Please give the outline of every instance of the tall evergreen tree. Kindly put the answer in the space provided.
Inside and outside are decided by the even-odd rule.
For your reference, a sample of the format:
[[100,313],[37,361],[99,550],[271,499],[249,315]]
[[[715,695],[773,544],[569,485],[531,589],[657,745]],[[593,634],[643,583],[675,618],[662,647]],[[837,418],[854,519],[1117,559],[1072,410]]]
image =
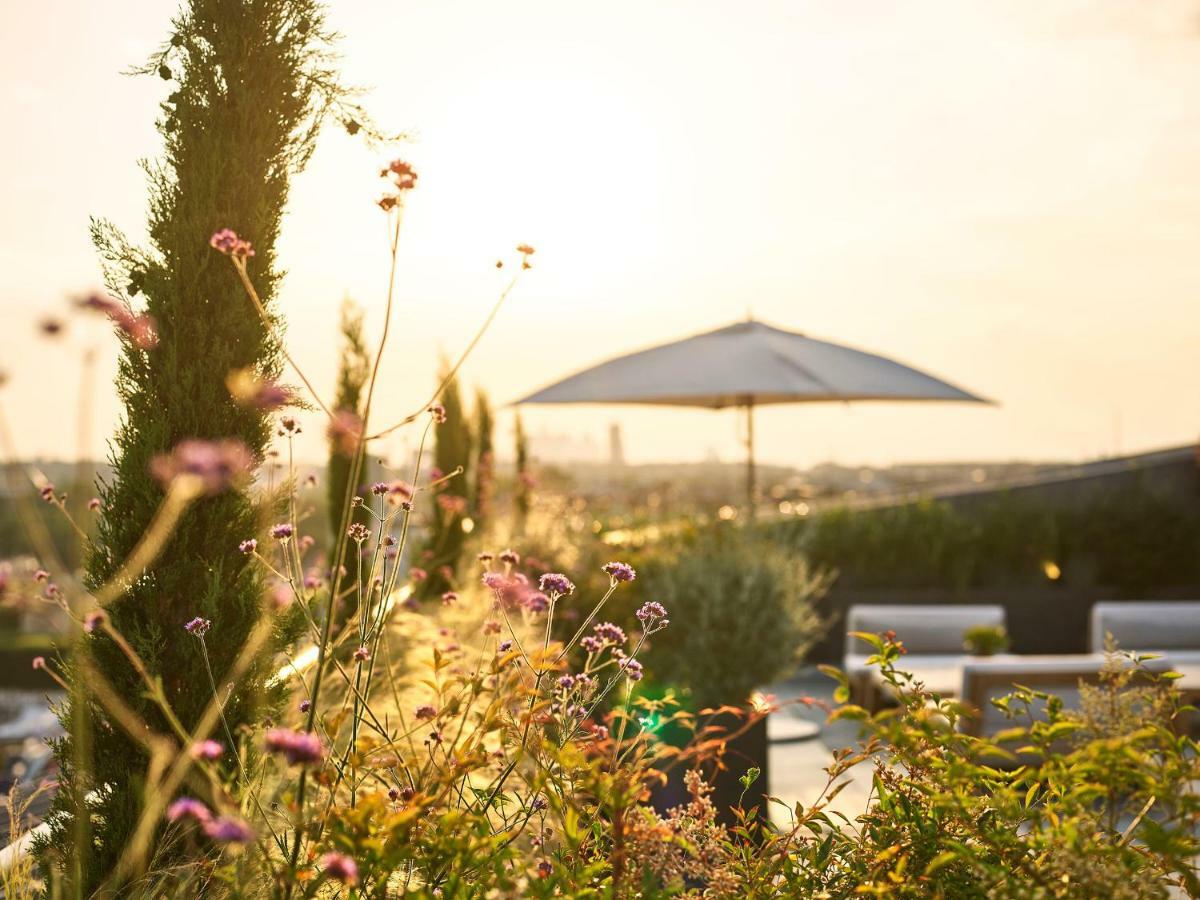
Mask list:
[[[342,305],[340,330],[342,342],[334,407],[339,413],[348,413],[357,419],[362,416],[363,394],[370,372],[371,357],[365,342],[362,310],[348,299]],[[331,538],[329,554],[330,564],[338,558],[338,545],[345,542],[347,549],[341,558],[349,560],[353,554],[346,534],[353,521],[368,525],[370,518],[365,507],[345,507],[354,455],[337,434],[331,433],[329,444],[329,458],[326,478]],[[355,599],[351,591],[337,606],[339,619],[345,621],[354,611]],[[331,587],[343,593],[352,579],[333,572],[330,578]]]
[[[471,454],[472,440],[471,427],[462,401],[457,378],[450,378],[444,385],[439,401],[445,409],[445,421],[435,426],[434,466],[447,479],[433,492],[430,502],[428,535],[419,565],[428,571],[428,577],[420,586],[419,594],[423,597],[434,597],[453,587],[465,541],[463,522],[466,514],[471,480]],[[445,380],[444,372],[438,380]]]
[[533,478],[528,448],[528,442],[522,419],[518,411],[516,416],[514,434],[516,478],[514,489],[515,531],[518,536],[523,535],[531,506],[532,498]]
[[490,520],[493,510],[492,505],[495,486],[495,470],[493,436],[493,420],[490,402],[484,389],[478,389],[476,399],[476,413],[475,443],[477,447],[472,508],[472,512],[477,531],[484,529]]
[[[267,380],[279,375],[280,355],[227,260],[209,246],[210,234],[229,226],[255,245],[250,274],[269,311],[280,280],[275,247],[291,177],[309,160],[319,126],[329,113],[349,115],[332,63],[322,9],[314,0],[186,0],[161,51],[142,71],[172,83],[157,125],[165,145],[162,161],[148,167],[150,248],[136,248],[107,222],[92,226],[111,295],[129,305],[139,296],[157,325],[157,346],[125,336],[116,387],[125,412],[112,449],[113,478],[102,487],[103,513],[86,567],[86,581],[94,588],[111,578],[138,543],[163,499],[163,488],[149,472],[152,460],[186,439],[239,440],[260,460],[268,444],[272,424],[263,410],[234,402],[225,383],[230,372],[246,369]],[[264,583],[237,543],[255,534],[262,518],[250,493],[237,489],[199,500],[188,508],[158,559],[107,607],[108,618],[144,661],[185,728],[194,725],[211,698],[199,642],[183,625],[197,615],[212,621],[208,650],[218,686],[261,614]],[[47,875],[68,881],[70,895],[89,896],[103,883],[112,896],[127,896],[130,888],[107,881],[142,813],[146,775],[146,753],[88,694],[86,679],[75,672],[76,693],[63,716],[69,734],[55,747],[62,773],[49,838],[39,849]],[[171,734],[169,723],[145,695],[145,686],[115,643],[99,632],[85,639],[92,663],[138,716],[159,734]],[[235,683],[224,713],[233,734],[263,715],[270,656],[264,652]]]

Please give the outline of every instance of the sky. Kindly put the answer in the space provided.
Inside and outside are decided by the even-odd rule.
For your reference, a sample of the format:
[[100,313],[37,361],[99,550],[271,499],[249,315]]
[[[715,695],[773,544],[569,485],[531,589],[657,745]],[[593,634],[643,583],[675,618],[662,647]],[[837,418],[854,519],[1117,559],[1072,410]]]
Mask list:
[[[440,354],[457,355],[486,315],[502,285],[493,262],[523,241],[538,248],[533,263],[462,373],[469,392],[482,385],[499,405],[610,356],[754,317],[785,328],[892,356],[999,402],[997,406],[883,404],[782,406],[761,410],[755,425],[760,459],[779,464],[1086,458],[1196,441],[1200,428],[1200,178],[1200,2],[1100,0],[752,0],[611,0],[601,5],[555,0],[378,2],[335,0],[328,17],[341,34],[346,80],[371,88],[365,102],[379,122],[412,138],[393,150],[372,150],[335,127],[327,130],[309,167],[295,181],[281,244],[289,350],[320,389],[332,394],[339,306],[346,295],[363,304],[372,336],[382,321],[388,259],[377,172],[389,155],[410,159],[421,175],[404,217],[394,335],[382,361],[378,425],[391,424],[427,400]],[[100,284],[87,229],[93,214],[143,236],[146,192],[138,161],[159,151],[153,120],[168,83],[121,74],[153,51],[166,34],[172,5],[161,0],[114,0],[107,3],[5,4],[0,40],[0,199],[0,366],[9,376],[0,404],[21,454],[63,458],[101,454],[121,412],[111,389],[115,344],[101,323],[72,316],[67,336],[53,344],[39,337],[38,320],[69,312],[69,299]],[[523,415],[543,448],[590,445],[603,454],[610,423],[619,422],[630,461],[740,459],[740,426],[735,413],[612,407],[529,407]],[[320,459],[322,424],[312,415],[300,456]],[[500,413],[499,452],[510,456],[512,411]],[[401,431],[380,450],[398,455],[413,438]],[[94,376],[84,389],[82,359],[94,353]]]

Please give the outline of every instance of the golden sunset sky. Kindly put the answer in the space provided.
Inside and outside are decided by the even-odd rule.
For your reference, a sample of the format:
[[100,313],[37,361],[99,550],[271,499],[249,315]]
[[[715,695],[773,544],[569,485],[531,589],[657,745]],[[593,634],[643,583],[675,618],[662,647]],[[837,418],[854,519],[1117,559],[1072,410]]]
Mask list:
[[[1000,402],[999,408],[935,405],[788,406],[760,412],[757,437],[763,461],[796,465],[962,459],[1074,459],[1196,440],[1200,417],[1200,3],[1126,0],[834,0],[534,2],[338,2],[329,19],[343,33],[346,79],[373,88],[366,103],[383,125],[414,136],[397,151],[421,172],[406,212],[396,334],[385,358],[378,425],[389,424],[426,399],[439,352],[457,353],[485,315],[500,287],[492,262],[522,240],[537,246],[536,263],[464,372],[503,403],[603,358],[754,315],[773,324],[896,357]],[[68,313],[68,297],[100,283],[87,233],[88,215],[105,216],[141,236],[146,194],[137,160],[158,152],[153,120],[167,83],[119,74],[151,53],[168,31],[169,2],[117,0],[101,3],[6,4],[0,38],[0,198],[0,365],[11,378],[0,399],[23,455],[74,456],[82,348],[99,348],[89,453],[100,454],[120,412],[110,387],[115,346],[102,324],[73,317],[65,340],[50,344],[37,335],[41,316]],[[381,323],[387,257],[382,215],[375,205],[381,155],[332,127],[295,187],[282,241],[289,348],[326,393],[332,393],[338,306],[347,293],[367,306],[372,329]],[[734,414],[602,407],[528,410],[529,430],[604,441],[609,422],[621,421],[630,460],[740,459]],[[319,460],[321,424],[312,414],[301,454]],[[512,414],[502,414],[499,441],[507,456]]]

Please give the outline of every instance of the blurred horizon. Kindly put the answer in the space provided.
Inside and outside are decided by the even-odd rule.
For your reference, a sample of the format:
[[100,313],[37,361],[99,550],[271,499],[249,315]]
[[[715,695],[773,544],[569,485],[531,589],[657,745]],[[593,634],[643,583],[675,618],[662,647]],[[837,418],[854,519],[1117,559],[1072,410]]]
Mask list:
[[[412,133],[415,140],[379,155],[331,124],[293,192],[280,246],[289,347],[325,395],[331,395],[337,348],[330,341],[343,295],[364,304],[372,347],[378,335],[387,258],[375,175],[388,155],[411,159],[421,176],[405,215],[397,322],[383,365],[377,425],[389,425],[427,400],[440,354],[457,355],[486,315],[501,285],[493,263],[522,241],[537,247],[533,266],[462,373],[468,397],[481,384],[500,405],[611,356],[753,317],[897,359],[999,402],[1000,406],[840,404],[773,407],[756,413],[759,461],[802,468],[827,460],[855,466],[959,460],[1080,460],[1195,442],[1200,426],[1197,378],[1200,188],[1191,178],[1200,140],[1200,3],[1087,0],[823,4],[770,1],[746,9],[715,2],[613,3],[596,12],[540,0],[507,5],[339,3],[331,7],[349,81],[372,87],[364,102],[384,128]],[[120,411],[110,386],[117,348],[103,324],[71,313],[68,299],[101,283],[86,215],[108,218],[142,241],[146,188],[136,160],[159,153],[153,120],[167,83],[119,74],[147,57],[167,34],[169,5],[142,0],[101,6],[14,8],[0,43],[0,110],[16,138],[0,145],[0,180],[7,202],[0,245],[0,366],[9,376],[0,403],[21,457],[101,458]],[[630,463],[742,458],[736,414],[619,407],[526,408],[527,429],[606,447],[609,424],[618,421]],[[98,353],[85,436],[79,437],[81,358],[90,347]],[[307,412],[299,458],[322,460],[322,422]],[[39,337],[38,320],[63,316],[68,330],[57,342]],[[378,455],[404,456],[412,439],[402,434],[378,447]],[[510,455],[512,412],[501,411],[498,441]]]

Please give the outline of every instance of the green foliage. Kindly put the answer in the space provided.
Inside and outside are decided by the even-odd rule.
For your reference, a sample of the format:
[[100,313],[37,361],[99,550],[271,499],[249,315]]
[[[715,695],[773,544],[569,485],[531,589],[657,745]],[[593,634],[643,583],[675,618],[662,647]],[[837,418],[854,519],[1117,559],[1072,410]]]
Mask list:
[[[338,412],[349,412],[359,419],[363,415],[363,394],[370,372],[370,354],[365,342],[363,311],[347,297],[341,308],[340,331],[342,342],[333,407]],[[346,452],[345,442],[332,433],[329,440],[329,454],[326,475],[326,502],[331,533],[329,560],[337,559],[337,546],[348,541],[347,530],[354,521],[369,526],[369,516],[365,508],[349,506],[348,499],[353,489],[349,482],[354,456]],[[339,615],[344,619],[353,614],[354,597],[351,593],[339,607]],[[350,576],[348,572],[345,578],[335,577],[336,589],[341,596]],[[352,552],[345,552],[342,559],[352,560]]]
[[471,507],[477,531],[483,533],[493,514],[493,499],[495,491],[495,465],[493,435],[493,420],[492,411],[487,394],[483,389],[478,389],[475,409],[476,417],[475,442],[477,447],[475,465],[474,488]]
[[471,471],[473,438],[469,419],[463,404],[457,378],[446,379],[448,369],[445,363],[439,380],[445,381],[439,400],[445,411],[445,422],[435,425],[434,466],[445,480],[435,487],[430,498],[428,517],[428,537],[417,565],[427,571],[427,578],[420,584],[420,595],[425,598],[436,597],[456,586],[458,569],[466,540],[462,525],[467,512]]
[[533,477],[528,447],[528,442],[522,418],[518,412],[515,418],[515,445],[516,483],[514,492],[515,530],[518,535],[523,533],[530,512],[532,501]]
[[[144,350],[124,335],[116,391],[125,413],[112,449],[113,479],[101,490],[105,508],[87,566],[87,581],[93,588],[110,579],[140,540],[163,498],[163,488],[148,474],[151,460],[186,438],[239,439],[261,457],[272,430],[266,414],[232,401],[224,380],[233,370],[248,369],[269,379],[279,373],[279,355],[227,260],[208,246],[209,235],[229,226],[255,245],[250,274],[268,310],[280,282],[275,247],[291,176],[308,160],[323,115],[340,102],[320,5],[313,0],[191,0],[175,18],[170,40],[144,69],[172,82],[157,125],[165,146],[162,162],[148,167],[150,248],[136,248],[107,222],[93,222],[111,296],[130,304],[138,296],[157,324],[158,346]],[[238,542],[257,533],[261,516],[245,492],[232,491],[198,501],[185,513],[159,560],[107,609],[111,620],[155,674],[181,722],[192,725],[212,696],[201,672],[200,649],[182,625],[194,616],[210,618],[221,637],[210,653],[218,679],[232,662],[260,614],[264,578],[238,550]],[[55,828],[42,856],[51,872],[68,863],[78,880],[74,888],[89,895],[111,870],[139,817],[144,753],[91,702],[75,699],[63,719],[71,735],[57,747],[65,786],[55,798]],[[127,660],[110,639],[93,642],[94,661],[119,695],[156,729],[167,731],[162,713],[147,700]],[[262,715],[269,655],[263,654],[238,681],[226,704],[226,717],[234,730]],[[97,823],[86,840],[72,830]],[[96,792],[83,810],[85,792]]]
[[[1112,657],[1096,687],[1083,687],[1080,709],[1071,711],[1053,695],[1019,688],[995,704],[1012,719],[1012,727],[993,739],[974,737],[965,725],[973,713],[959,702],[933,696],[904,673],[900,647],[872,634],[873,659],[901,706],[868,718],[858,707],[840,706],[833,715],[863,720],[867,737],[861,747],[836,754],[826,794],[815,805],[794,809],[794,829],[787,837],[771,836],[758,854],[743,854],[737,876],[756,886],[772,875],[782,880],[788,896],[879,896],[923,898],[1140,898],[1197,895],[1196,860],[1200,803],[1193,786],[1200,769],[1196,743],[1179,732],[1184,711],[1170,675],[1151,673],[1134,658]],[[853,825],[828,805],[850,774],[862,779],[870,765],[874,800]],[[1014,757],[1007,747],[1021,748],[1021,765]]]
[[990,656],[1007,650],[1009,646],[1009,639],[1006,628],[1001,625],[978,625],[967,629],[964,633],[964,649],[969,653],[979,656]]
[[1147,588],[1200,585],[1200,517],[1136,484],[1096,498],[1079,508],[1062,508],[1008,494],[966,508],[930,500],[873,510],[830,509],[805,519],[771,527],[790,541],[798,537],[813,565],[839,571],[839,584],[849,588],[938,588],[963,589],[982,586],[1015,586],[1044,583],[1043,563],[1055,561],[1067,582],[1102,586],[1131,595]]
[[802,559],[730,525],[691,532],[637,562],[647,595],[664,604],[675,622],[687,622],[687,627],[669,629],[655,639],[649,661],[651,676],[655,681],[689,690],[699,708],[746,702],[752,690],[784,677],[820,633],[820,625],[811,603],[824,592],[828,579],[811,573]]

